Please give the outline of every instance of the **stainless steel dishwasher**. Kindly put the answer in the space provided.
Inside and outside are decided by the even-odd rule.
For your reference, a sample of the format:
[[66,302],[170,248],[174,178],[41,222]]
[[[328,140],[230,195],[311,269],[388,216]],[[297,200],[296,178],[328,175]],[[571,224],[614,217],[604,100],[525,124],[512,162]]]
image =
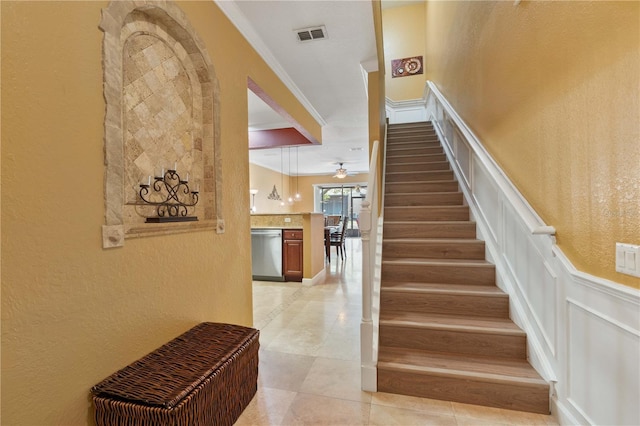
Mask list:
[[267,281],[284,281],[284,277],[282,271],[282,229],[251,229],[252,251],[252,276],[254,280]]

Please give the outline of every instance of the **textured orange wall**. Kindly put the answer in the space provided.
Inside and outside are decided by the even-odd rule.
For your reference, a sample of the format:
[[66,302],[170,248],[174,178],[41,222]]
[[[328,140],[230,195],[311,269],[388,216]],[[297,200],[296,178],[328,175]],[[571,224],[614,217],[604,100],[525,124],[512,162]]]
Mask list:
[[[288,175],[281,175],[281,173],[250,163],[250,187],[259,191],[255,196],[256,213],[287,213],[293,211],[291,206],[286,202],[289,195],[289,182],[290,180]],[[267,198],[272,191],[274,184],[281,198],[285,201],[284,205],[280,206],[280,201],[271,200]],[[251,196],[247,190],[247,197],[251,198]],[[293,189],[295,192],[295,184],[292,182]]]
[[425,3],[417,3],[408,6],[394,7],[383,9],[382,14],[384,33],[385,73],[385,84],[386,96],[395,101],[419,99],[423,96],[425,79],[425,73],[409,76],[392,78],[391,60],[417,56],[425,56],[425,39],[421,36],[425,30]]
[[104,111],[102,60],[102,33],[98,28],[105,1],[58,2],[1,1],[2,203],[1,283],[2,287],[2,424],[12,425],[92,425],[89,390],[92,385],[200,321],[220,321],[252,325],[252,307],[247,124],[247,77],[250,73],[293,116],[313,129],[310,117],[212,2],[179,2],[207,48],[220,83],[221,134],[224,234],[207,231],[126,240],[124,247],[102,250],[101,227],[104,221]]
[[640,2],[523,2],[517,7],[511,2],[479,2],[429,1],[426,12],[427,78],[434,81],[546,223],[556,227],[558,244],[579,270],[634,287],[640,287],[640,279],[615,272],[615,242],[640,244]]

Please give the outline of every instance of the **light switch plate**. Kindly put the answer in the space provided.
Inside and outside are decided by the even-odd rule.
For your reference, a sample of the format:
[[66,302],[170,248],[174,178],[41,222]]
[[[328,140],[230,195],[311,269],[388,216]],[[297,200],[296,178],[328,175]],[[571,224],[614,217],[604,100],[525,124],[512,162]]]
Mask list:
[[291,218],[287,217],[285,217],[284,220],[285,223],[289,223],[291,222]]
[[622,273],[638,277],[640,277],[640,245],[627,244],[621,243],[616,243],[616,271]]

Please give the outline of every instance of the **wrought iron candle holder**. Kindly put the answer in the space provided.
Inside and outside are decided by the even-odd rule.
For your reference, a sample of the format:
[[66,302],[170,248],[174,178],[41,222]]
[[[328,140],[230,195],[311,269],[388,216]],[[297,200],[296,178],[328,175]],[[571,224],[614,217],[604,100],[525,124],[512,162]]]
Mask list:
[[[188,184],[188,173],[187,180],[182,180],[175,170],[162,170],[162,176],[155,176],[152,184],[150,176],[147,184],[140,184],[140,188],[139,195],[143,202],[149,205],[156,206],[157,217],[152,217],[146,218],[146,223],[182,222],[187,221],[198,221],[197,216],[187,216],[189,207],[193,207],[198,203],[199,197],[199,193],[198,188],[191,190]],[[150,198],[152,194],[157,194],[159,201],[154,201]]]

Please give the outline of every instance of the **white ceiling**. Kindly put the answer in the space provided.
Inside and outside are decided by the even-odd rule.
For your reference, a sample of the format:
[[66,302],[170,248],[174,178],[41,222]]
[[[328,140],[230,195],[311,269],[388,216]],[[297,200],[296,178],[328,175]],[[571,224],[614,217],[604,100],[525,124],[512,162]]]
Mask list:
[[[322,126],[322,145],[305,145],[298,149],[300,175],[333,174],[341,161],[350,172],[368,172],[368,113],[366,88],[361,63],[367,69],[377,70],[377,60],[372,5],[370,1],[355,0],[329,1],[303,1],[299,0],[279,1],[233,1],[217,0],[218,5],[300,101]],[[250,129],[270,129],[292,126],[248,90]],[[281,172],[280,148],[250,151],[250,162]],[[327,38],[303,43],[297,41],[295,29],[320,26],[326,27]],[[287,173],[287,147],[283,172]]]

